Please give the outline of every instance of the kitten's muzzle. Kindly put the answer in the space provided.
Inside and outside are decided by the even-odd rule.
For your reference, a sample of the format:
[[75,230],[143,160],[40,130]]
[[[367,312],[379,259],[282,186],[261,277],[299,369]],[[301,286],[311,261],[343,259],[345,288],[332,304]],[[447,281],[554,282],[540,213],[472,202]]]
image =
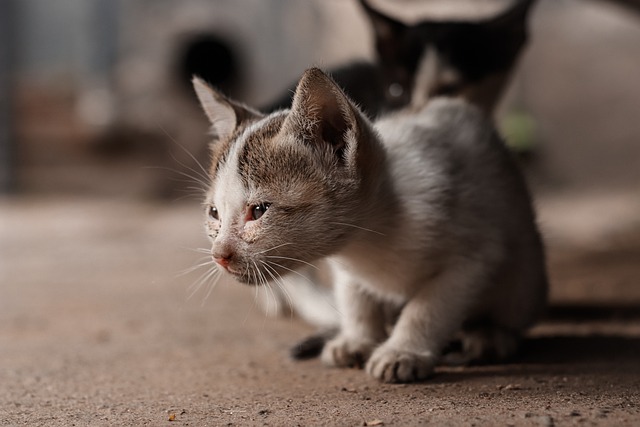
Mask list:
[[221,252],[219,253],[212,253],[212,257],[215,262],[222,267],[228,270],[230,265],[233,260],[234,256],[233,253],[229,252]]
[[241,271],[236,269],[233,265],[234,257],[231,255],[227,256],[223,256],[219,257],[213,256],[214,261],[220,266],[228,273],[231,274],[237,278],[242,275]]

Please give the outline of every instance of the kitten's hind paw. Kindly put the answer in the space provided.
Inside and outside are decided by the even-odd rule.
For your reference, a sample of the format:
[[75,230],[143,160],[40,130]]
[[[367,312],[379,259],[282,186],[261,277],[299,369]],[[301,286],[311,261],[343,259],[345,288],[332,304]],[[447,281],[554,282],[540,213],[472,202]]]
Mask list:
[[325,365],[337,367],[352,367],[363,368],[376,345],[374,341],[350,339],[339,334],[337,337],[326,343],[321,355],[321,359]]
[[380,381],[390,383],[403,383],[419,381],[428,378],[433,372],[435,364],[435,359],[430,355],[423,355],[415,353],[382,346],[373,353],[366,366],[366,369],[369,374]]
[[517,351],[519,346],[520,337],[519,333],[498,328],[481,328],[474,330],[462,332],[456,346],[451,346],[445,350],[441,359],[442,364],[450,366],[456,366],[493,363],[501,363],[513,358]]

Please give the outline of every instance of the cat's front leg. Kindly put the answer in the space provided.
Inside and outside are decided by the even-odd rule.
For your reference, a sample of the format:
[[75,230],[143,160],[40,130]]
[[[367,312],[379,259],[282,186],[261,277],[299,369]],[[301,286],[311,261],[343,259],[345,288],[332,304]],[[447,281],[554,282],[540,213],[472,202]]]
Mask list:
[[321,359],[325,365],[339,367],[363,367],[376,346],[386,338],[384,311],[379,302],[359,286],[350,281],[338,281],[335,286],[336,298],[341,316],[340,332],[336,337],[326,343],[321,355]]
[[374,351],[366,366],[367,372],[379,380],[392,383],[421,381],[431,375],[442,349],[460,327],[472,301],[483,286],[482,266],[465,263],[461,265],[452,266],[418,291],[402,310],[399,318],[388,340]]

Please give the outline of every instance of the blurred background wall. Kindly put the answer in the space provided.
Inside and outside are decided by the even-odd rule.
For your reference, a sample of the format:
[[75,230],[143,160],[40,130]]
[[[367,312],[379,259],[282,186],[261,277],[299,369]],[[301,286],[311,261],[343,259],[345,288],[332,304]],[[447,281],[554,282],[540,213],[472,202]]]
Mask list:
[[[356,2],[349,0],[117,0],[5,0],[0,7],[0,88],[2,92],[0,154],[2,187],[21,192],[59,192],[140,196],[174,196],[173,189],[179,186],[166,170],[147,167],[178,169],[189,160],[178,146],[184,146],[206,164],[206,125],[187,82],[191,73],[201,74],[233,96],[256,106],[265,103],[282,93],[310,65],[330,66],[372,56],[371,34]],[[535,149],[527,170],[538,191],[578,192],[638,189],[640,181],[640,86],[637,82],[640,65],[640,28],[635,11],[604,0],[539,0],[531,19],[531,42],[523,57],[502,111],[518,106],[535,120]],[[202,53],[211,60],[201,63]]]
[[[329,66],[352,59],[371,56],[366,26],[354,2],[339,0],[321,1],[271,0],[189,0],[185,1],[147,0],[120,1],[100,0],[27,0],[3,2],[3,18],[12,24],[13,31],[3,33],[4,44],[16,56],[10,61],[4,61],[14,89],[12,103],[15,134],[12,140],[14,183],[18,191],[45,191],[100,192],[109,194],[162,195],[170,184],[162,180],[167,171],[144,169],[139,166],[168,166],[167,152],[182,144],[206,163],[206,125],[195,102],[190,86],[191,73],[199,74],[231,95],[250,103],[265,103],[279,95],[311,64]],[[203,55],[210,59],[203,64]]]

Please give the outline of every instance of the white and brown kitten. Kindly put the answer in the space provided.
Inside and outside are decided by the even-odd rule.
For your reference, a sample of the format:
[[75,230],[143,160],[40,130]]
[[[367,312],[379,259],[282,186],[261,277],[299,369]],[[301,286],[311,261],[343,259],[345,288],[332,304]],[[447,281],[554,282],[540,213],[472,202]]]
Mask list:
[[323,347],[322,360],[329,366],[365,366],[369,375],[386,382],[416,381],[429,377],[444,348],[458,332],[464,331],[464,359],[490,353],[503,358],[514,352],[522,332],[534,322],[545,305],[547,284],[543,249],[525,181],[489,121],[478,109],[460,100],[436,99],[417,112],[400,112],[371,123],[328,76],[316,68],[304,73],[295,93],[292,108],[265,116],[223,97],[197,78],[194,87],[215,133],[211,174],[212,185],[206,197],[207,211],[206,229],[212,243],[212,256],[219,267],[240,282],[255,286],[284,277],[299,268],[325,259],[332,269],[340,322],[339,333]]

